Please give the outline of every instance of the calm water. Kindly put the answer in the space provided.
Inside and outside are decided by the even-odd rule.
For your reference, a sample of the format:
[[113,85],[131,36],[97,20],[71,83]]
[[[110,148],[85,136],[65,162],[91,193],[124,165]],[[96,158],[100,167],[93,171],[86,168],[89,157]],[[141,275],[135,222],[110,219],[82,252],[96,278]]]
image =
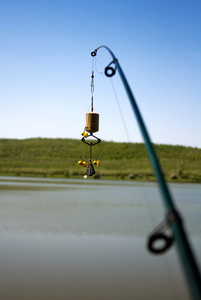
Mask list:
[[[172,300],[177,299],[190,300],[178,259],[175,246],[165,254],[158,256],[151,255],[146,249],[146,236],[164,219],[164,211],[157,185],[153,183],[138,183],[131,181],[122,181],[41,179],[31,178],[0,177],[0,274],[1,280],[0,299],[5,300],[53,299],[86,300],[154,299]],[[201,266],[201,184],[171,184],[170,188],[176,203],[184,218],[187,231],[199,263]]]

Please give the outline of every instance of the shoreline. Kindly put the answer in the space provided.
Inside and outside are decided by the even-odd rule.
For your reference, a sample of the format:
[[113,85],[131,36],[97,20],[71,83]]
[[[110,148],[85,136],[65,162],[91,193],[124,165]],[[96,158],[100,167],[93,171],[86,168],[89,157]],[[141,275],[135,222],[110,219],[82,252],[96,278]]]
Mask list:
[[[58,179],[56,180],[63,179],[87,180],[94,181],[104,180],[109,181],[109,180],[113,181],[118,180],[124,182],[122,181],[135,182],[156,182],[157,184],[157,180],[154,177],[150,179],[137,178],[130,178],[127,176],[123,176],[123,178],[120,176],[101,176],[101,175],[97,177],[93,176],[85,178],[85,174],[82,175],[84,176],[79,175],[75,176],[44,176],[32,174],[27,175],[27,174],[18,175],[14,174],[12,174],[0,173],[0,181],[4,182],[5,181],[11,182],[14,180],[12,179],[8,179],[14,177],[19,179],[19,181],[23,181],[22,177],[23,178],[29,178],[31,182],[31,178],[38,179],[38,182],[40,182],[40,179],[52,179],[50,180]],[[175,179],[169,180],[165,179],[167,183],[192,184],[201,184],[201,182],[199,181],[188,180],[182,179]],[[7,177],[7,179],[2,179],[3,177]]]

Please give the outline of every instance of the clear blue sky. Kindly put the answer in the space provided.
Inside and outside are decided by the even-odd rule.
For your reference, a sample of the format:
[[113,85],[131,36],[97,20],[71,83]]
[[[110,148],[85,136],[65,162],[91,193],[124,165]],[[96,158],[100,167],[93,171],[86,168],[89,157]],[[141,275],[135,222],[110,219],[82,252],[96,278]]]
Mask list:
[[[93,1],[81,0],[0,0],[0,138],[17,138],[22,139],[32,137],[72,138],[79,139],[85,124],[85,114],[90,109],[91,51],[101,45],[107,45],[114,53],[120,62],[134,94],[153,142],[159,144],[175,144],[201,148],[201,0],[128,0],[122,1],[110,0]],[[141,142],[142,138],[128,99],[117,73],[112,79],[127,129],[125,130],[110,79],[101,74],[104,68],[112,59],[102,48],[98,53],[96,64],[94,100],[94,110],[100,114],[100,130],[96,135],[104,140]]]

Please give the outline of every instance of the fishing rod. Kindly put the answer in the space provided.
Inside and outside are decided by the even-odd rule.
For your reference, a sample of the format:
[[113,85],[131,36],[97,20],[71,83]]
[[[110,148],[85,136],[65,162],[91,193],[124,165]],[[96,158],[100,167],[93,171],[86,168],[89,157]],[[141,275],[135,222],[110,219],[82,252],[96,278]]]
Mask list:
[[[123,83],[132,107],[132,109],[135,115],[143,137],[148,156],[155,174],[166,210],[165,220],[155,228],[148,238],[147,246],[150,251],[155,254],[162,253],[171,247],[174,241],[176,243],[180,259],[187,282],[191,296],[193,300],[201,300],[201,278],[199,269],[185,230],[181,216],[175,205],[165,180],[157,157],[152,143],[147,130],[141,114],[136,101],[127,80],[117,59],[111,50],[106,46],[100,46],[90,53],[93,58],[97,55],[97,51],[101,48],[105,48],[110,54],[113,60],[105,68],[105,74],[108,78],[114,76],[117,70]],[[159,247],[156,246],[158,240],[163,241],[163,246]],[[165,231],[167,228],[171,230],[171,235],[168,235]]]

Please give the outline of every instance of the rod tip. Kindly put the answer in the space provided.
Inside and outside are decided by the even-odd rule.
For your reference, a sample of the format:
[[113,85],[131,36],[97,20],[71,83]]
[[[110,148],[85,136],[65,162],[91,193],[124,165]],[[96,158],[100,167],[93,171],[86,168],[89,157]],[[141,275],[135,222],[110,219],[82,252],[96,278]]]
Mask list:
[[91,52],[91,56],[95,57],[96,56],[96,52],[98,51],[94,50],[96,51]]

